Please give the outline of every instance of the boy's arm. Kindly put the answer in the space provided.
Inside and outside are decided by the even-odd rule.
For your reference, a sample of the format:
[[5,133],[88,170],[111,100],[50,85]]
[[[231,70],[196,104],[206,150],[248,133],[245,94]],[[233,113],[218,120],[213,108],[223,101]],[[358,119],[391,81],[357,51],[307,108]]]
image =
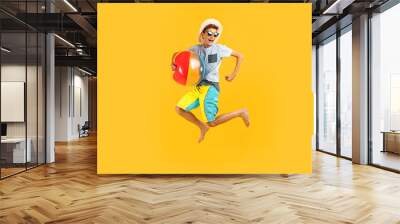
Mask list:
[[236,59],[236,65],[233,72],[229,75],[225,77],[227,81],[232,81],[236,76],[240,68],[240,66],[243,60],[243,55],[241,53],[234,51],[232,51],[231,56],[235,57]]

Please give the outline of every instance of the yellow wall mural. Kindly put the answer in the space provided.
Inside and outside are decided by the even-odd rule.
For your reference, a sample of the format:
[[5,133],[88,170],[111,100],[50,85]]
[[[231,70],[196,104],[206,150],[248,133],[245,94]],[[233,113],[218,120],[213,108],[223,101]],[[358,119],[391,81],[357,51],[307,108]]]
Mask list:
[[[177,4],[104,4],[98,4],[98,174],[105,174],[216,174],[311,173],[313,120],[313,106],[311,64],[311,4],[239,4],[227,3],[197,4],[193,3]],[[210,81],[198,87],[178,84],[174,79],[172,69],[181,69],[171,65],[174,53],[188,50],[198,53],[202,66],[201,78]],[[211,17],[224,29],[214,28],[206,31],[200,44],[202,23]]]

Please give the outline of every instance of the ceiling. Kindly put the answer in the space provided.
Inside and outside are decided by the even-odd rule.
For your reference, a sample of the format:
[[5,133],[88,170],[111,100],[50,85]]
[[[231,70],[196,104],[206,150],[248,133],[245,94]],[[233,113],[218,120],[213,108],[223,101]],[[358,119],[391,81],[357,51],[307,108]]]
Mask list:
[[366,12],[371,12],[377,8],[390,0],[313,0],[313,25],[312,29],[313,41],[314,44],[318,43],[323,40],[335,33],[336,31],[341,29],[352,23],[352,18]]
[[[14,62],[25,60],[25,54],[28,59],[36,57],[37,46],[36,39],[32,40],[38,33],[49,32],[53,32],[57,34],[55,41],[56,65],[78,66],[96,74],[97,65],[96,61],[97,55],[96,47],[97,39],[97,23],[96,0],[47,0],[47,5],[45,0],[36,0],[32,1],[18,0],[0,0],[0,21],[2,33],[2,46],[13,51],[6,54],[2,51],[2,59]],[[25,31],[29,31],[26,39]],[[67,45],[66,41],[72,43]]]

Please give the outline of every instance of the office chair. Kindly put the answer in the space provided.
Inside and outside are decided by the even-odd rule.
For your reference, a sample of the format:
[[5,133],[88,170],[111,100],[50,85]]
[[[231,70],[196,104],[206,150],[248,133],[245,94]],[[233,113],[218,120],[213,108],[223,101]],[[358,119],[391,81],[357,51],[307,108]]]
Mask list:
[[85,121],[85,124],[84,122],[83,126],[80,127],[80,125],[78,125],[79,133],[79,138],[81,137],[85,137],[89,136],[89,130],[90,128],[89,121]]

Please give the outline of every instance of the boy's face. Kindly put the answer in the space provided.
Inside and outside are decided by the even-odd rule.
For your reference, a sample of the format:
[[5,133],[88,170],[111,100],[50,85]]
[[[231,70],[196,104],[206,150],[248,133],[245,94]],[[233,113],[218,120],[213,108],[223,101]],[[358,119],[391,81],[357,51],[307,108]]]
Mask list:
[[207,28],[202,34],[203,44],[207,46],[211,46],[214,42],[216,38],[217,38],[219,34],[215,28]]

